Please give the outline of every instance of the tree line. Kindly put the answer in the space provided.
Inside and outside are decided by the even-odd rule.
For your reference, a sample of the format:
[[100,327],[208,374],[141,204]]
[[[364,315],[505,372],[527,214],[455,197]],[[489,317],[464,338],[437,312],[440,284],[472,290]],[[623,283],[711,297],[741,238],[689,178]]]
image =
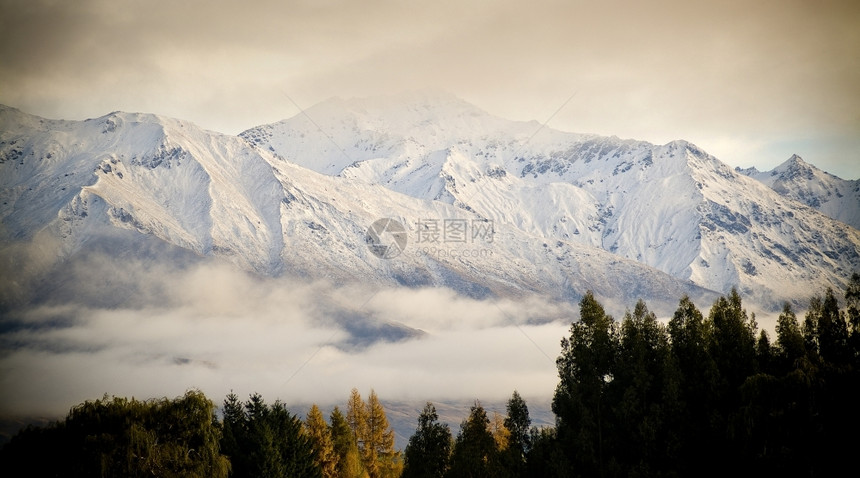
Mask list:
[[200,391],[192,390],[175,399],[140,400],[108,396],[73,407],[66,418],[43,427],[29,426],[18,432],[0,451],[0,471],[35,477],[168,477],[255,478],[283,477],[310,478],[336,477],[351,478],[384,478],[401,476],[403,455],[394,449],[394,435],[377,395],[372,390],[366,403],[357,390],[353,388],[344,413],[335,406],[327,423],[319,407],[312,405],[304,420],[293,414],[279,401],[269,404],[256,392],[243,402],[232,391],[223,401],[220,420],[214,403]]
[[580,320],[572,323],[557,361],[559,380],[551,405],[556,418],[555,427],[532,427],[527,404],[515,390],[507,403],[506,416],[491,415],[476,401],[455,437],[429,401],[419,415],[416,429],[403,453],[394,449],[394,437],[381,402],[372,390],[367,401],[353,388],[344,413],[336,406],[327,419],[315,404],[302,420],[278,401],[268,405],[258,393],[243,402],[232,392],[223,402],[219,419],[214,403],[197,390],[175,399],[141,400],[109,397],[76,405],[65,419],[43,427],[25,427],[0,452],[0,471],[24,470],[27,476],[103,476],[312,477],[380,478],[385,477],[511,477],[712,476],[757,473],[788,476],[828,476],[850,467],[860,425],[860,275],[854,273],[845,291],[842,308],[833,289],[812,297],[802,321],[787,303],[778,318],[773,341],[744,308],[737,290],[715,301],[706,316],[685,296],[668,323],[661,323],[642,300],[619,321],[612,318],[590,291],[579,301]]
[[761,474],[769,476],[833,476],[850,467],[860,431],[860,417],[857,406],[860,395],[860,276],[854,273],[845,291],[842,310],[832,288],[812,298],[802,324],[789,304],[785,304],[775,327],[775,341],[757,327],[754,314],[747,313],[736,290],[716,301],[706,317],[685,296],[667,325],[661,324],[642,301],[619,322],[612,319],[590,293],[580,301],[581,321],[572,324],[557,362],[560,380],[551,405],[556,416],[555,434],[541,444],[550,458],[541,461],[542,476],[721,476]]

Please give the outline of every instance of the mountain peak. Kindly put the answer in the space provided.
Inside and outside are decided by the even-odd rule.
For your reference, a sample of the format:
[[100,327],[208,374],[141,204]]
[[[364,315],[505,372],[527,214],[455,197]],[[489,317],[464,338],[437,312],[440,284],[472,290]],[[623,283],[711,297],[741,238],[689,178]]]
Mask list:
[[788,168],[808,168],[817,169],[812,165],[803,160],[802,157],[794,153],[789,159],[784,162],[779,166],[775,169]]
[[797,154],[793,154],[790,158],[775,168],[771,173],[773,175],[777,175],[787,179],[792,178],[803,178],[811,181],[820,170],[814,166],[806,162]]
[[754,168],[743,169],[735,168],[738,172],[757,179],[781,195],[816,209],[832,218],[860,229],[860,181],[845,180],[820,169],[814,165],[806,162],[799,155],[795,154],[772,170],[760,172]]

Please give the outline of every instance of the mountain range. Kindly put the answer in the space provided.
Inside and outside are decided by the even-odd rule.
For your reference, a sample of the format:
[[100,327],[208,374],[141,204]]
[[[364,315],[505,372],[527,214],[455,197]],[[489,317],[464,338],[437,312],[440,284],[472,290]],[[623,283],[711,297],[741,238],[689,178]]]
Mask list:
[[[117,112],[85,121],[49,120],[0,106],[0,249],[6,266],[17,270],[2,299],[9,304],[51,296],[56,288],[47,277],[75,257],[96,249],[111,255],[119,266],[128,256],[147,254],[191,261],[215,258],[262,276],[285,276],[342,283],[359,282],[379,286],[446,287],[476,298],[540,294],[554,300],[575,301],[589,288],[599,297],[630,305],[640,297],[668,310],[685,293],[704,306],[733,287],[759,306],[774,310],[785,300],[806,300],[811,290],[842,287],[851,273],[860,269],[860,185],[823,172],[795,157],[771,172],[735,170],[686,140],[663,144],[558,131],[535,122],[517,122],[495,117],[452,95],[426,92],[375,98],[325,101],[281,122],[254,127],[236,136],[206,131],[189,122],[155,115]],[[18,253],[21,244],[38,244],[38,265]]]
[[782,195],[807,205],[833,218],[850,225],[860,230],[860,180],[845,180],[821,170],[806,162],[800,156],[794,155],[771,171],[760,172],[755,167],[743,169],[735,168],[740,173],[757,179]]

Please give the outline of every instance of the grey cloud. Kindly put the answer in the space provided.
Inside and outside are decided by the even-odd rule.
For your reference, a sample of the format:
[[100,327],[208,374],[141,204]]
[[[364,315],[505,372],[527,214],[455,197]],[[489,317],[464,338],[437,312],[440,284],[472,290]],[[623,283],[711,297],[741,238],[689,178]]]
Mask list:
[[511,118],[544,120],[575,90],[581,94],[552,121],[558,128],[664,142],[681,137],[698,144],[732,164],[772,164],[785,159],[778,143],[802,136],[811,147],[807,158],[846,177],[860,176],[852,151],[857,145],[860,69],[858,24],[860,12],[850,1],[753,3],[737,1],[715,3],[666,0],[655,2],[401,2],[380,0],[369,2],[132,2],[64,2],[4,0],[0,26],[0,101],[43,116],[81,119],[117,109],[143,110],[190,119],[205,127],[231,133],[298,113],[284,96],[286,92],[304,107],[332,96],[359,96],[427,87],[444,88],[493,112]]
[[[179,267],[132,258],[107,257],[93,252],[66,261],[66,293],[52,294],[7,309],[0,320],[0,416],[60,414],[75,403],[108,394],[143,397],[176,395],[196,386],[218,401],[231,389],[243,394],[255,391],[293,403],[327,402],[347,395],[351,387],[374,388],[389,399],[481,398],[502,400],[514,389],[536,396],[548,396],[554,388],[555,368],[553,361],[570,318],[568,306],[541,302],[540,298],[497,300],[466,299],[444,289],[375,289],[356,284],[335,287],[324,282],[306,283],[287,278],[261,278],[239,271],[227,264],[205,260]],[[106,302],[100,298],[118,291],[139,290],[141,297]],[[118,269],[126,278],[111,280]]]

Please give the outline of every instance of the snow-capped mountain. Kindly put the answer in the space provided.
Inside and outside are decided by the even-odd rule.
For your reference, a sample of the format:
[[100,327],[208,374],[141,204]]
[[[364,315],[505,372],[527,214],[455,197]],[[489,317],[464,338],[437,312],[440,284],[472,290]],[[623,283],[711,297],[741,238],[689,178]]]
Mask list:
[[[131,244],[138,238],[150,238],[201,257],[219,257],[257,274],[381,285],[444,286],[472,296],[504,296],[536,292],[565,300],[575,300],[586,290],[629,305],[639,298],[672,306],[685,292],[707,306],[712,298],[736,285],[749,300],[776,308],[784,299],[805,300],[811,290],[826,286],[841,287],[852,271],[860,270],[860,232],[735,171],[687,141],[674,141],[665,145],[556,131],[534,122],[514,122],[492,116],[450,95],[420,94],[360,100],[329,100],[280,123],[252,128],[238,137],[205,131],[188,122],[146,114],[114,113],[88,121],[57,121],[38,118],[7,107],[0,108],[0,247],[46,237],[56,258],[68,258],[95,244]],[[366,234],[369,227],[397,250],[374,247],[375,236]],[[128,245],[116,257],[136,252]],[[121,232],[123,241],[106,241]]]
[[788,297],[805,297],[810,287],[837,286],[860,265],[860,233],[733,170],[689,142],[677,141],[662,145],[616,138],[572,134],[541,127],[538,123],[511,122],[496,118],[456,98],[447,95],[411,94],[403,96],[366,100],[329,100],[287,120],[249,130],[241,134],[250,144],[322,173],[379,185],[416,198],[447,203],[534,236],[546,242],[561,241],[592,246],[653,267],[681,280],[690,280],[703,287],[724,293],[734,286],[761,302],[777,302]]
[[800,156],[794,155],[785,162],[770,171],[760,172],[754,167],[745,169],[735,168],[738,172],[757,179],[778,193],[807,205],[833,218],[860,229],[860,180],[845,180],[821,170],[806,162]]
[[[511,224],[489,222],[486,217],[445,202],[413,197],[357,179],[320,174],[251,145],[241,138],[205,131],[187,122],[152,115],[117,113],[86,121],[54,121],[27,115],[11,108],[1,108],[0,119],[0,242],[8,251],[14,244],[47,236],[57,258],[62,260],[103,242],[108,249],[144,236],[200,255],[224,258],[247,270],[270,276],[288,275],[343,283],[353,281],[379,285],[444,286],[474,296],[505,296],[536,292],[564,300],[576,299],[588,288],[605,298],[617,298],[628,303],[641,296],[671,305],[683,294],[710,299],[714,293],[639,262],[623,258],[595,246],[564,239],[552,240]],[[367,243],[366,230],[380,218],[393,218],[403,225],[408,244],[396,258],[379,258]],[[425,228],[464,227],[449,241],[432,241]],[[115,253],[118,266],[134,248],[126,247]],[[123,241],[107,241],[121,232]]]

